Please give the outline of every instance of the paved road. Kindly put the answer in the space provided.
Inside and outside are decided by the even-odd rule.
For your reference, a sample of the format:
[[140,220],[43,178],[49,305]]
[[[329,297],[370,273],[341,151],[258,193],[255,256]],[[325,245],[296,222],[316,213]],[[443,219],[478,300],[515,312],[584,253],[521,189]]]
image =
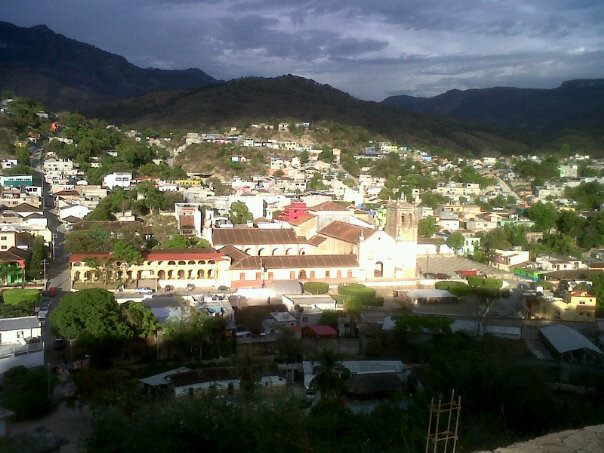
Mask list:
[[[54,299],[50,308],[51,312],[59,304],[62,296],[66,293],[70,291],[69,269],[68,256],[65,249],[65,239],[64,228],[59,220],[57,215],[51,210],[52,206],[52,199],[47,197],[45,205],[45,214],[48,220],[48,228],[55,234],[54,243],[54,256],[47,266],[47,277],[49,280],[49,287],[53,287],[57,288],[57,295]],[[43,336],[45,344],[45,360],[47,364],[52,365],[62,364],[63,360],[62,353],[54,350],[54,336],[48,322],[43,329]],[[49,193],[45,188],[46,193]]]
[[455,271],[463,269],[477,269],[488,275],[496,275],[500,277],[510,274],[505,272],[475,261],[469,259],[462,256],[448,255],[425,255],[417,257],[417,265],[421,273],[443,273],[448,274],[452,277],[456,277]]

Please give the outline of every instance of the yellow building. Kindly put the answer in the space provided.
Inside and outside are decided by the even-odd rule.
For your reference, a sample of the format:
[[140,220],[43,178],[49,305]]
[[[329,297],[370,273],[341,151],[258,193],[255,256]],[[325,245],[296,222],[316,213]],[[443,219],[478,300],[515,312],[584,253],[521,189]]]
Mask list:
[[87,285],[112,284],[123,284],[128,287],[134,287],[147,286],[155,289],[169,285],[179,289],[192,285],[199,288],[206,287],[230,286],[230,277],[229,273],[230,261],[229,257],[212,249],[199,249],[201,250],[169,251],[152,251],[144,254],[142,262],[138,264],[129,264],[116,261],[111,253],[87,253],[71,254],[70,259],[70,275],[73,289],[84,289]]
[[585,291],[575,291],[568,294],[566,298],[562,299],[557,299],[550,303],[547,311],[548,319],[564,321],[595,321],[596,301],[596,297]]

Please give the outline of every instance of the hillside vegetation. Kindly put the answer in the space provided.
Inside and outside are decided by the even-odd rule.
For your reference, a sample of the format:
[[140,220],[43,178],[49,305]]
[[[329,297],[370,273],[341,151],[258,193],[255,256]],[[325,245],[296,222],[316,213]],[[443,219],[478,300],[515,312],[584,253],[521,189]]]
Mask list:
[[412,112],[443,116],[494,125],[509,130],[517,130],[526,135],[524,139],[535,149],[545,152],[555,151],[565,144],[573,148],[588,152],[602,153],[604,146],[604,79],[576,80],[564,82],[560,87],[553,89],[526,89],[502,87],[464,90],[452,90],[432,98],[426,98],[407,96],[391,96],[381,102],[385,105],[394,106],[408,112]]
[[503,137],[493,128],[476,126],[466,123],[424,115],[402,112],[398,109],[373,102],[362,101],[332,87],[299,77],[290,75],[274,78],[244,78],[189,91],[155,93],[115,104],[93,109],[87,113],[92,116],[100,116],[111,122],[139,127],[150,126],[202,130],[217,126],[237,125],[257,121],[287,121],[294,120],[315,122],[320,121],[329,121],[363,128],[373,134],[379,134],[403,144],[418,146],[435,151],[447,150],[464,153],[520,153],[526,151],[526,146],[518,140]]

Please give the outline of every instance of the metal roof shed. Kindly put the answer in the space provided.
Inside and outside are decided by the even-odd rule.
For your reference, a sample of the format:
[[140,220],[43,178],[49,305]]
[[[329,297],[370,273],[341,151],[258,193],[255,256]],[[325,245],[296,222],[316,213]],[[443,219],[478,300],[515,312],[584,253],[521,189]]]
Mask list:
[[563,324],[555,324],[538,329],[541,335],[552,353],[562,361],[581,363],[587,363],[597,361],[602,358],[603,352],[580,332]]

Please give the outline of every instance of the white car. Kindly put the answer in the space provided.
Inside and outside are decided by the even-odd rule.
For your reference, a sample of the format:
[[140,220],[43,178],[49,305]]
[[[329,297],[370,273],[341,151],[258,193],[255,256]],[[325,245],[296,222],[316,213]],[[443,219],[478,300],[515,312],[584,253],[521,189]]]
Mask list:
[[38,320],[41,322],[45,322],[48,314],[48,310],[40,310],[38,313]]
[[135,290],[137,294],[151,295],[155,291],[151,288],[147,287],[142,287],[144,288],[136,288]]

